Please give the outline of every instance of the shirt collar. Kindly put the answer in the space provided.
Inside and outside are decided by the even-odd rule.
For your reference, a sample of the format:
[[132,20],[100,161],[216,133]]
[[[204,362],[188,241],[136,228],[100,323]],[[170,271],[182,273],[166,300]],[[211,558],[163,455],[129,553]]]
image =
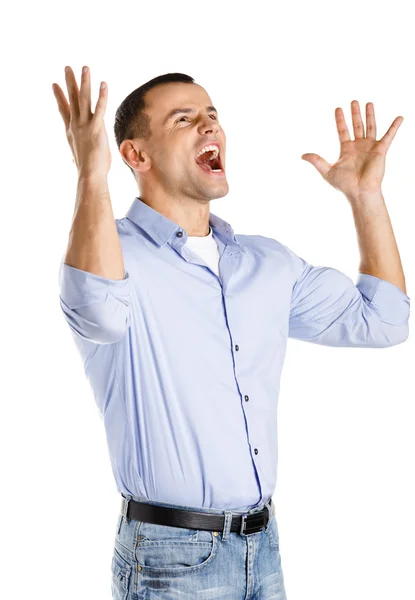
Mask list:
[[[170,241],[178,231],[183,231],[182,239],[184,244],[187,238],[187,233],[178,225],[145,203],[138,197],[136,197],[127,212],[126,217],[133,222],[143,230],[151,237],[158,246],[162,246]],[[240,244],[230,224],[219,217],[210,212],[209,219],[209,224],[212,229],[213,236],[217,235],[222,238],[228,244],[236,245],[236,249],[240,248]]]

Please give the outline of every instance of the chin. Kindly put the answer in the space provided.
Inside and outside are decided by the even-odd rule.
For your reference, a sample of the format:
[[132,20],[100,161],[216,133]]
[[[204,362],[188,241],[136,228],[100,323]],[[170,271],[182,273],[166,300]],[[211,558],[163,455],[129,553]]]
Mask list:
[[208,192],[210,199],[214,199],[221,198],[225,196],[229,193],[229,185],[226,183],[222,183],[219,185],[215,186],[211,186],[211,188]]

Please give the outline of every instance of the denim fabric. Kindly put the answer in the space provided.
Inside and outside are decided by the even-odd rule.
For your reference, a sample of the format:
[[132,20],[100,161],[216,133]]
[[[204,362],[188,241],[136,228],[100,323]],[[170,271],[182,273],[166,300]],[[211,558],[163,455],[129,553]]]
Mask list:
[[[197,511],[215,514],[225,514],[225,523],[222,531],[198,530],[150,523],[129,519],[120,514],[118,518],[112,560],[112,600],[150,600],[154,599],[173,600],[228,600],[286,600],[286,596],[279,547],[279,533],[273,505],[268,527],[252,535],[244,536],[237,532],[230,532],[231,515],[241,512],[197,507]],[[187,509],[193,507],[142,500],[160,506]],[[264,503],[246,512],[250,514],[263,509]]]

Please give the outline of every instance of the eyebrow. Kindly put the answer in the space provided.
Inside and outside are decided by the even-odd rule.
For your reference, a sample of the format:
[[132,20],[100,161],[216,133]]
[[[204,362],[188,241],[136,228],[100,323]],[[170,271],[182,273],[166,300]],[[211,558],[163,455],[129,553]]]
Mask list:
[[[188,113],[195,112],[194,109],[190,108],[175,108],[170,111],[167,115],[164,120],[164,124],[172,117],[180,113]],[[207,113],[214,112],[218,113],[217,109],[213,106],[207,106],[206,109]]]

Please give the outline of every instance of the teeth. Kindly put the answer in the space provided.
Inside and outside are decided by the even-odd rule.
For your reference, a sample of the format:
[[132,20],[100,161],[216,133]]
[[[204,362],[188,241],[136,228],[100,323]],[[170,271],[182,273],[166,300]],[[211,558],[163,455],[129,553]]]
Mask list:
[[204,153],[208,151],[214,151],[214,153],[212,157],[212,159],[216,159],[219,154],[219,150],[217,146],[213,145],[207,145],[209,146],[205,146],[196,156],[196,158],[197,158]]

